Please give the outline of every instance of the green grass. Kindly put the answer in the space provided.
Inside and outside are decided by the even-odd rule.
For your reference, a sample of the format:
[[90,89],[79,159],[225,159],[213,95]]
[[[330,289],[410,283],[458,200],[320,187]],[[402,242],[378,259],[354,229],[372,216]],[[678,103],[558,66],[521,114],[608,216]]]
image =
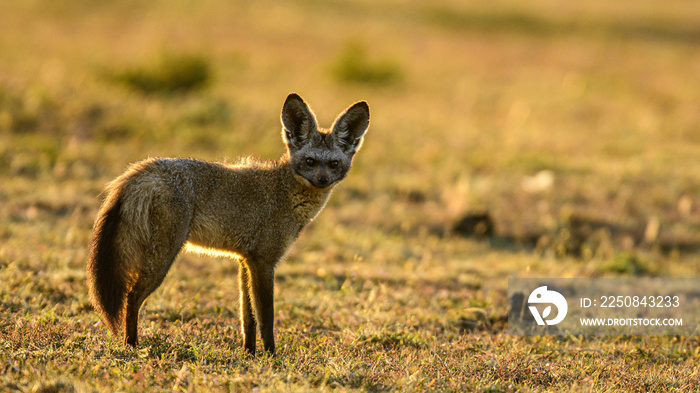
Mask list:
[[[0,391],[495,391],[696,391],[700,382],[700,343],[696,336],[520,337],[507,335],[507,277],[696,277],[700,268],[700,162],[698,45],[699,5],[685,1],[592,1],[573,3],[502,0],[495,2],[330,2],[310,0],[244,3],[217,0],[204,2],[0,2],[0,268]],[[240,347],[236,262],[187,254],[178,259],[162,286],[150,297],[141,316],[141,347],[122,348],[89,305],[84,271],[91,230],[105,184],[134,162],[149,156],[186,156],[223,161],[249,155],[276,159],[282,152],[279,115],[284,98],[293,90],[306,98],[325,127],[352,101],[368,100],[373,122],[351,172],[314,223],[305,229],[276,274],[276,356],[246,357]],[[467,212],[488,212],[494,223],[495,235],[489,240],[460,237],[452,228]],[[169,80],[162,88],[138,87],[148,80]],[[167,64],[191,70],[171,78]],[[650,223],[658,224],[658,234],[646,235]],[[179,53],[194,62],[162,55]],[[537,184],[541,172],[552,181]],[[194,74],[199,83],[182,82]]]

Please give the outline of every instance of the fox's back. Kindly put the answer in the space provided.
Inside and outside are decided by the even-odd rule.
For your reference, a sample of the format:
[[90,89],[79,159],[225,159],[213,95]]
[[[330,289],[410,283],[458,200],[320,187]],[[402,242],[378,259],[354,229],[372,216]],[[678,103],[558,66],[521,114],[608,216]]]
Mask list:
[[[228,165],[184,158],[157,158],[136,163],[123,176],[123,188],[128,189],[132,188],[139,192],[126,192],[128,208],[122,211],[132,216],[129,221],[135,224],[133,229],[175,225],[179,228],[188,227],[187,239],[189,243],[206,248],[243,254],[268,250],[275,254],[283,251],[324,205],[330,191],[310,191],[295,180],[288,162],[283,160],[266,162],[247,159],[238,164]],[[153,239],[142,239],[147,243]]]

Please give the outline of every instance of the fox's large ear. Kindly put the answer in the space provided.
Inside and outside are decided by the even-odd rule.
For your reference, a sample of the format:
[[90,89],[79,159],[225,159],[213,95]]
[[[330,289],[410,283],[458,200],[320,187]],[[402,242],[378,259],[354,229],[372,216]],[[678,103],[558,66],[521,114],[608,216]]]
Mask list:
[[332,132],[339,144],[341,149],[347,154],[352,155],[362,146],[363,137],[369,126],[369,120],[370,116],[368,103],[361,101],[351,106],[336,119],[332,128]]
[[299,95],[291,92],[286,99],[282,109],[281,120],[283,127],[283,139],[288,146],[300,147],[309,139],[312,132],[317,132],[317,123],[314,114],[308,106]]

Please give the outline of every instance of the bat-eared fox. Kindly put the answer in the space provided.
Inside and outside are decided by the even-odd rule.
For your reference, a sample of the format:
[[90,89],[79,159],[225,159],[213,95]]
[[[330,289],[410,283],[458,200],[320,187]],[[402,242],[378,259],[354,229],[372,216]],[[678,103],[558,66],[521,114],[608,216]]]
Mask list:
[[265,350],[274,354],[275,346],[273,333],[274,315],[273,293],[275,267],[285,255],[300,232],[323,208],[334,186],[347,175],[354,155],[362,145],[363,137],[369,126],[369,106],[363,101],[355,103],[338,116],[330,129],[319,128],[314,114],[300,96],[291,93],[284,103],[281,115],[282,137],[287,149],[284,155],[276,161],[263,161],[247,158],[234,165],[230,165],[185,158],[154,158],[135,163],[108,185],[105,199],[95,221],[87,269],[87,278],[92,303],[114,335],[123,330],[124,344],[137,345],[139,311],[146,298],[161,284],[176,257],[183,248],[230,254],[239,260],[240,316],[244,347],[250,353],[255,354],[257,326]]

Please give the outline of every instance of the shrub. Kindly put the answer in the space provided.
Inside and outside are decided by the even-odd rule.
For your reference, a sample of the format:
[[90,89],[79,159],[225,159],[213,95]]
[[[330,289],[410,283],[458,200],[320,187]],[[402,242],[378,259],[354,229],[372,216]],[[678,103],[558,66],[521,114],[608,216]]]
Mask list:
[[129,68],[115,73],[114,78],[117,82],[121,83],[133,90],[146,94],[153,94],[170,95],[187,93],[205,88],[212,82],[212,72],[208,61],[201,56],[190,54],[164,54],[151,64]]
[[355,83],[373,85],[388,85],[396,83],[401,79],[402,75],[399,64],[388,59],[375,61],[370,60],[365,46],[359,42],[351,42],[345,46],[331,66],[331,71],[332,75],[337,81],[345,83]]
[[631,252],[622,252],[612,256],[609,260],[603,263],[600,267],[600,271],[636,276],[642,276],[651,273],[649,266],[645,263],[635,254]]

